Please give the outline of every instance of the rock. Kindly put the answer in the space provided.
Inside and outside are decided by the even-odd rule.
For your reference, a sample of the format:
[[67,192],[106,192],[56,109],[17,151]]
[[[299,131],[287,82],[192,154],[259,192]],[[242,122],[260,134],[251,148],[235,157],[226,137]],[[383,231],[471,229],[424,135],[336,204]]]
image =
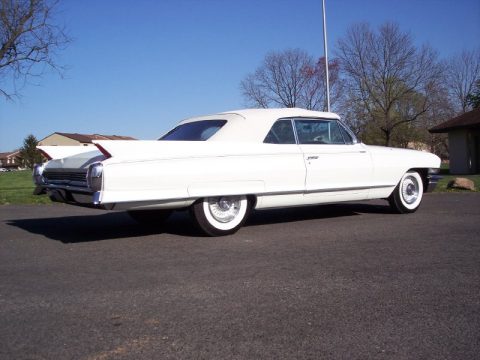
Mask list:
[[475,186],[473,181],[469,179],[465,178],[455,178],[448,183],[447,188],[450,189],[459,189],[466,190],[475,191]]

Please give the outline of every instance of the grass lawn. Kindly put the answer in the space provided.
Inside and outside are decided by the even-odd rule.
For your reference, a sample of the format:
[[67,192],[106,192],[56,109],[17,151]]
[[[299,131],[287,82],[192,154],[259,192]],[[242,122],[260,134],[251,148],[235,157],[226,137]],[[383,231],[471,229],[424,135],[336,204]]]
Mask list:
[[[32,179],[32,173],[29,169],[24,171],[8,172],[0,173],[0,205],[15,204],[53,204],[46,195],[32,195],[34,189],[34,185]],[[446,188],[449,181],[457,177],[464,177],[473,180],[477,191],[480,191],[480,175],[457,175],[448,175],[448,169],[442,169],[442,178],[439,182],[434,192],[461,192],[464,190],[451,190]]]
[[32,179],[32,173],[29,169],[24,171],[6,172],[0,172],[0,205],[13,204],[50,204],[52,203],[46,195],[32,195],[35,186],[34,185]]
[[434,192],[466,192],[466,190],[451,189],[447,189],[447,184],[452,180],[458,177],[465,178],[472,180],[475,184],[476,192],[480,191],[480,175],[455,175],[443,174],[441,173],[442,178],[438,183],[436,188]]

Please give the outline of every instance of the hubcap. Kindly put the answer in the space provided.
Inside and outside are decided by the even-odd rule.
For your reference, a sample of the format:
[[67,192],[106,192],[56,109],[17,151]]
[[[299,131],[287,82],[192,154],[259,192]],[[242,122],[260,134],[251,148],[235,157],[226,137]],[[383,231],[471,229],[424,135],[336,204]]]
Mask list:
[[402,187],[402,197],[404,201],[408,204],[412,204],[413,203],[418,199],[419,193],[419,188],[417,180],[413,177],[409,176],[403,180]]
[[209,199],[208,206],[210,212],[214,219],[222,223],[227,223],[235,219],[238,214],[240,210],[240,199],[233,197],[221,197],[219,198],[213,198]]

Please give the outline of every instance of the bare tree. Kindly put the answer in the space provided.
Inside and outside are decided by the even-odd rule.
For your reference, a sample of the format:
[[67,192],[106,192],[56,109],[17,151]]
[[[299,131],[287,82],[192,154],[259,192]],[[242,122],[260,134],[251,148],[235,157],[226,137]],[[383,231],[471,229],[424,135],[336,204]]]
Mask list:
[[447,81],[450,91],[451,98],[455,107],[456,112],[461,113],[465,113],[473,108],[469,102],[469,95],[471,96],[474,92],[477,81],[480,81],[480,49],[474,50],[465,50],[460,54],[454,56],[448,60],[446,66],[447,70],[446,75]]
[[56,63],[56,51],[65,47],[69,40],[63,28],[54,24],[54,10],[58,4],[58,0],[0,0],[0,94],[9,99],[17,95],[18,81],[26,82],[29,78],[41,76],[47,68],[55,69],[60,71],[63,69]]
[[429,146],[429,150],[444,159],[448,158],[449,151],[448,142],[448,137],[446,133],[431,133],[427,130],[454,117],[455,113],[452,106],[448,92],[448,86],[445,84],[441,84],[433,94],[430,100],[432,104],[424,117],[423,138],[423,142]]
[[410,34],[401,32],[397,24],[385,23],[377,31],[373,31],[368,24],[357,24],[350,27],[345,37],[339,40],[337,55],[341,62],[349,92],[349,102],[363,109],[363,114],[369,117],[365,120],[371,129],[378,129],[382,135],[384,144],[389,145],[397,128],[403,124],[416,121],[427,111],[430,105],[430,95],[440,81],[443,70],[435,52],[427,46],[415,47]]
[[[297,49],[291,49],[280,52],[270,52],[265,58],[262,65],[252,74],[247,75],[240,85],[244,97],[251,106],[264,108],[273,107],[302,107],[307,109],[326,110],[325,72],[324,65],[326,61],[322,58],[317,61],[303,50]],[[339,75],[339,67],[338,62],[334,60],[329,65],[332,102],[333,104],[340,94],[341,82]]]
[[[327,111],[326,84],[325,59],[323,56],[315,63],[313,67],[304,68],[304,75],[306,79],[305,85],[300,97],[301,107],[308,109],[320,110]],[[338,103],[343,93],[343,83],[340,77],[340,67],[338,59],[329,60],[329,80],[331,100],[331,105],[334,106]]]
[[467,99],[468,105],[475,109],[480,107],[480,79],[478,80],[477,80],[475,84],[475,88],[467,97]]

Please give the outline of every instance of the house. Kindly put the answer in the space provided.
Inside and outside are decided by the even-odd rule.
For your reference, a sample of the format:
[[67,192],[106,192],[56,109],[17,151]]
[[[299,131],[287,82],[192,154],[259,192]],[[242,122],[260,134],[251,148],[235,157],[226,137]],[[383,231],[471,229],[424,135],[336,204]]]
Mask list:
[[430,129],[429,132],[434,133],[448,133],[448,137],[450,158],[450,174],[469,174],[480,173],[480,108],[477,108],[440,124]]
[[0,167],[8,170],[11,169],[18,169],[22,164],[20,156],[20,151],[16,151],[10,152],[0,153]]
[[89,134],[67,133],[56,132],[48,136],[38,142],[38,145],[43,146],[93,146],[92,140],[137,140],[134,138],[126,136],[110,135],[93,134]]

